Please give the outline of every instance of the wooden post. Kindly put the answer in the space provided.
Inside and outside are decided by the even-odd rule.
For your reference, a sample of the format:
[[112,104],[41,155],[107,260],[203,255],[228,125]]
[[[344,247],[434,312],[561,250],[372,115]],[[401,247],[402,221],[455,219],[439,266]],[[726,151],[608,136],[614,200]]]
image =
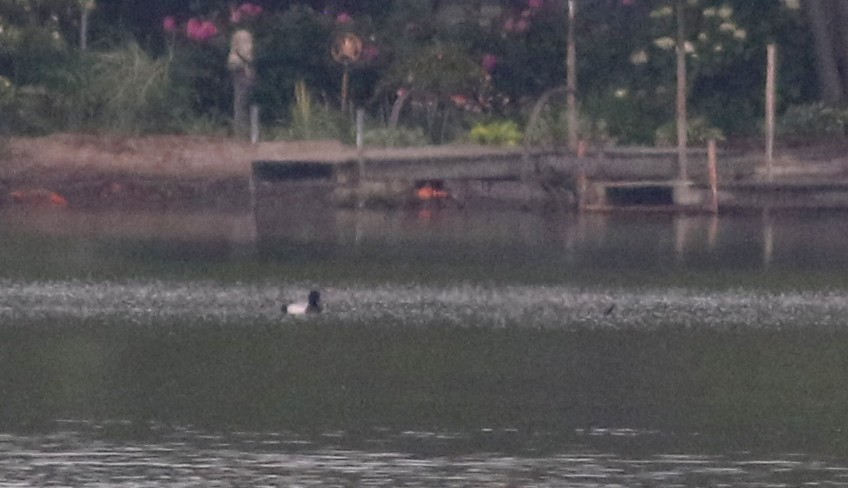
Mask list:
[[357,150],[361,152],[364,146],[364,127],[365,113],[364,109],[360,108],[356,110],[355,127],[355,139]]
[[347,114],[348,112],[349,82],[350,77],[349,72],[348,64],[345,62],[342,80],[341,97],[341,103],[342,111]]
[[776,94],[776,44],[769,44],[767,47],[767,63],[766,92],[765,139],[766,173],[768,181],[772,181],[774,153],[775,134]]
[[251,143],[256,144],[259,142],[260,134],[260,129],[259,106],[256,104],[250,104],[250,137]]
[[714,213],[718,213],[718,188],[717,165],[717,151],[715,139],[710,139],[707,146],[708,160],[708,170],[710,189],[710,210]]
[[677,88],[676,101],[677,123],[678,157],[678,180],[684,181],[688,179],[688,149],[687,92],[687,77],[685,43],[685,12],[686,0],[677,0],[676,4],[677,14],[677,46],[676,50],[677,74]]
[[87,2],[83,4],[80,22],[80,50],[84,51],[87,50],[88,27],[90,10],[89,10]]
[[576,38],[575,34],[576,22],[576,0],[568,0],[567,55],[566,63],[567,71],[567,93],[566,97],[567,107],[567,120],[568,128],[567,141],[569,150],[573,151],[577,151],[578,141],[578,132],[579,118],[576,94],[577,90],[576,53]]
[[585,209],[587,204],[588,182],[586,171],[582,169],[577,173],[575,188],[576,190],[576,196],[578,211],[583,212]]

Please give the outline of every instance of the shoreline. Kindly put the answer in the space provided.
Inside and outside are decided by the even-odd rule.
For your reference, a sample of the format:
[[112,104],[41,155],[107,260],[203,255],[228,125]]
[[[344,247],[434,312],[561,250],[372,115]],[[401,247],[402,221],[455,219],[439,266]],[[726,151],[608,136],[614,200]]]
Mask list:
[[[359,154],[356,149],[336,141],[284,141],[252,143],[228,138],[168,135],[131,137],[82,134],[55,134],[41,137],[12,137],[5,140],[0,155],[0,204],[56,205],[56,201],[64,201],[64,205],[81,208],[150,209],[208,208],[222,210],[247,210],[251,203],[250,188],[251,164],[258,160],[295,161],[309,160],[336,163],[355,160]],[[848,150],[843,143],[780,148],[775,161],[773,181],[779,183],[848,182]],[[521,155],[521,149],[458,145],[393,149],[367,149],[366,156],[375,161],[408,158],[414,159]],[[733,182],[762,182],[764,177],[759,166],[754,174]]]

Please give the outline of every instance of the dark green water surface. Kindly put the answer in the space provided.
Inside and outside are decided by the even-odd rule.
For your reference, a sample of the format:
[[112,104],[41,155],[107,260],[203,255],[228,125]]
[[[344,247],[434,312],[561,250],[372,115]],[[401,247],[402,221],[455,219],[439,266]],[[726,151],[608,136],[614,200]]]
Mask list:
[[[0,215],[0,473],[0,486],[748,486],[848,485],[848,230],[846,214],[724,215],[720,217],[653,215],[545,215],[517,212],[339,212],[316,221],[289,217],[256,229],[251,215],[164,213],[126,214],[8,210]],[[302,299],[311,287],[323,291],[324,314],[306,318],[281,316],[279,306],[290,299]]]

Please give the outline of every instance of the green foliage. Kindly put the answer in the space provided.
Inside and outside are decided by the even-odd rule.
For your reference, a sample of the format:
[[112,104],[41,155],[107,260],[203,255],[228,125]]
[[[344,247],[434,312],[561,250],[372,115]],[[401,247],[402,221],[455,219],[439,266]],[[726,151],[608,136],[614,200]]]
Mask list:
[[[702,117],[696,117],[689,120],[687,131],[687,139],[689,144],[694,145],[705,145],[709,139],[713,139],[717,141],[721,141],[725,140],[723,132],[718,128],[711,126],[708,120]],[[676,122],[670,122],[660,126],[656,131],[655,145],[659,146],[673,146],[677,144],[677,126]]]
[[402,86],[437,97],[446,98],[456,94],[472,94],[478,92],[482,85],[483,71],[478,62],[472,59],[466,49],[456,44],[433,43],[422,47],[410,55],[397,60],[388,70],[381,83],[383,90],[391,92]]
[[287,120],[292,114],[290,108],[294,103],[295,84],[301,79],[316,93],[329,100],[336,100],[340,93],[342,70],[330,57],[329,50],[333,27],[328,18],[307,7],[296,6],[274,15],[263,15],[253,29],[256,33],[256,67],[259,75],[253,98],[262,108],[263,117],[272,120]]
[[429,140],[422,128],[415,128],[411,129],[400,127],[395,129],[387,128],[375,129],[364,132],[363,142],[366,146],[385,147],[407,147],[428,145]]
[[136,44],[132,43],[123,48],[94,55],[89,76],[89,82],[83,96],[89,107],[91,122],[97,127],[121,133],[153,132],[164,129],[173,129],[174,110],[178,108],[172,95],[170,74],[171,58],[154,59]]
[[808,137],[845,136],[848,125],[848,110],[828,106],[821,102],[815,102],[809,104],[795,105],[788,108],[778,121],[778,131],[785,136],[796,137]]
[[[373,50],[368,60],[350,66],[351,100],[387,113],[400,88],[417,90],[405,112],[403,123],[419,125],[432,143],[450,141],[467,132],[475,119],[519,118],[528,100],[565,81],[565,2],[549,1],[531,9],[529,2],[424,2],[413,0],[375,0],[367,2],[264,2],[265,12],[236,26],[228,21],[231,1],[179,2],[156,0],[137,5],[132,2],[99,2],[90,15],[90,52],[77,51],[81,0],[0,0],[0,74],[12,83],[12,97],[0,102],[1,125],[17,132],[38,133],[70,129],[119,130],[124,132],[221,130],[229,125],[233,91],[225,63],[229,33],[238,26],[255,33],[257,81],[253,95],[265,121],[292,126],[291,137],[310,137],[307,133],[340,133],[349,140],[349,118],[328,108],[338,105],[343,68],[328,53],[334,35],[348,30],[358,33]],[[809,28],[801,12],[771,0],[688,0],[687,20],[691,111],[705,116],[726,133],[750,131],[762,116],[764,44],[778,41],[781,61],[778,99],[787,104],[799,104],[817,98]],[[624,3],[611,1],[581,2],[577,27],[579,96],[584,118],[580,133],[596,140],[651,144],[662,121],[668,120],[674,105],[674,16],[669,14],[670,0]],[[789,111],[782,130],[802,134],[815,131],[844,133],[822,112],[811,125],[801,121],[806,115]],[[204,43],[186,39],[183,26],[190,16],[214,22],[221,33]],[[305,120],[294,107],[296,80],[303,80],[311,89],[316,122]],[[550,112],[543,120],[548,135],[538,137],[549,141],[566,128],[561,114]],[[174,34],[162,35],[163,16],[172,15],[181,26]],[[453,104],[450,97],[466,97],[467,105]],[[351,22],[338,22],[338,13],[350,14]]]
[[[538,118],[534,121],[528,120],[528,125],[525,130],[525,141],[532,145],[551,147],[565,146],[567,142],[568,126],[567,112],[563,104],[548,103],[539,114]],[[609,134],[608,123],[602,118],[596,118],[591,114],[581,111],[578,124],[578,135],[580,139],[588,141],[597,146],[607,146],[614,145],[617,141]]]
[[303,140],[326,139],[334,139],[346,142],[352,142],[352,129],[350,121],[342,112],[324,105],[314,103],[311,92],[305,82],[301,80],[295,84],[295,98],[296,102],[292,109],[291,124],[285,134],[286,138]]
[[479,144],[490,145],[516,146],[521,143],[523,136],[516,122],[509,120],[501,120],[485,123],[479,123],[474,126],[470,132],[469,136],[471,141]]
[[653,144],[655,136],[654,131],[667,117],[667,111],[650,97],[640,93],[629,93],[619,96],[614,93],[604,93],[587,96],[582,104],[581,111],[584,117],[597,121],[602,121],[607,137],[621,144]]

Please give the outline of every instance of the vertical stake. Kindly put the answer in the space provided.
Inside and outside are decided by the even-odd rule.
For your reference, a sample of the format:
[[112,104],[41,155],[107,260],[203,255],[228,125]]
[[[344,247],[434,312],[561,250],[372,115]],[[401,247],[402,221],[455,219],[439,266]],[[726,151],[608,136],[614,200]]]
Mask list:
[[767,47],[767,65],[766,88],[766,131],[765,138],[766,173],[768,181],[772,180],[774,154],[775,132],[776,94],[776,44],[769,44]]
[[253,144],[257,144],[259,142],[260,134],[259,105],[253,103],[250,107],[250,139]]
[[718,213],[718,188],[717,165],[717,152],[715,139],[710,139],[707,146],[709,182],[711,195],[710,202],[710,210],[714,213]]

